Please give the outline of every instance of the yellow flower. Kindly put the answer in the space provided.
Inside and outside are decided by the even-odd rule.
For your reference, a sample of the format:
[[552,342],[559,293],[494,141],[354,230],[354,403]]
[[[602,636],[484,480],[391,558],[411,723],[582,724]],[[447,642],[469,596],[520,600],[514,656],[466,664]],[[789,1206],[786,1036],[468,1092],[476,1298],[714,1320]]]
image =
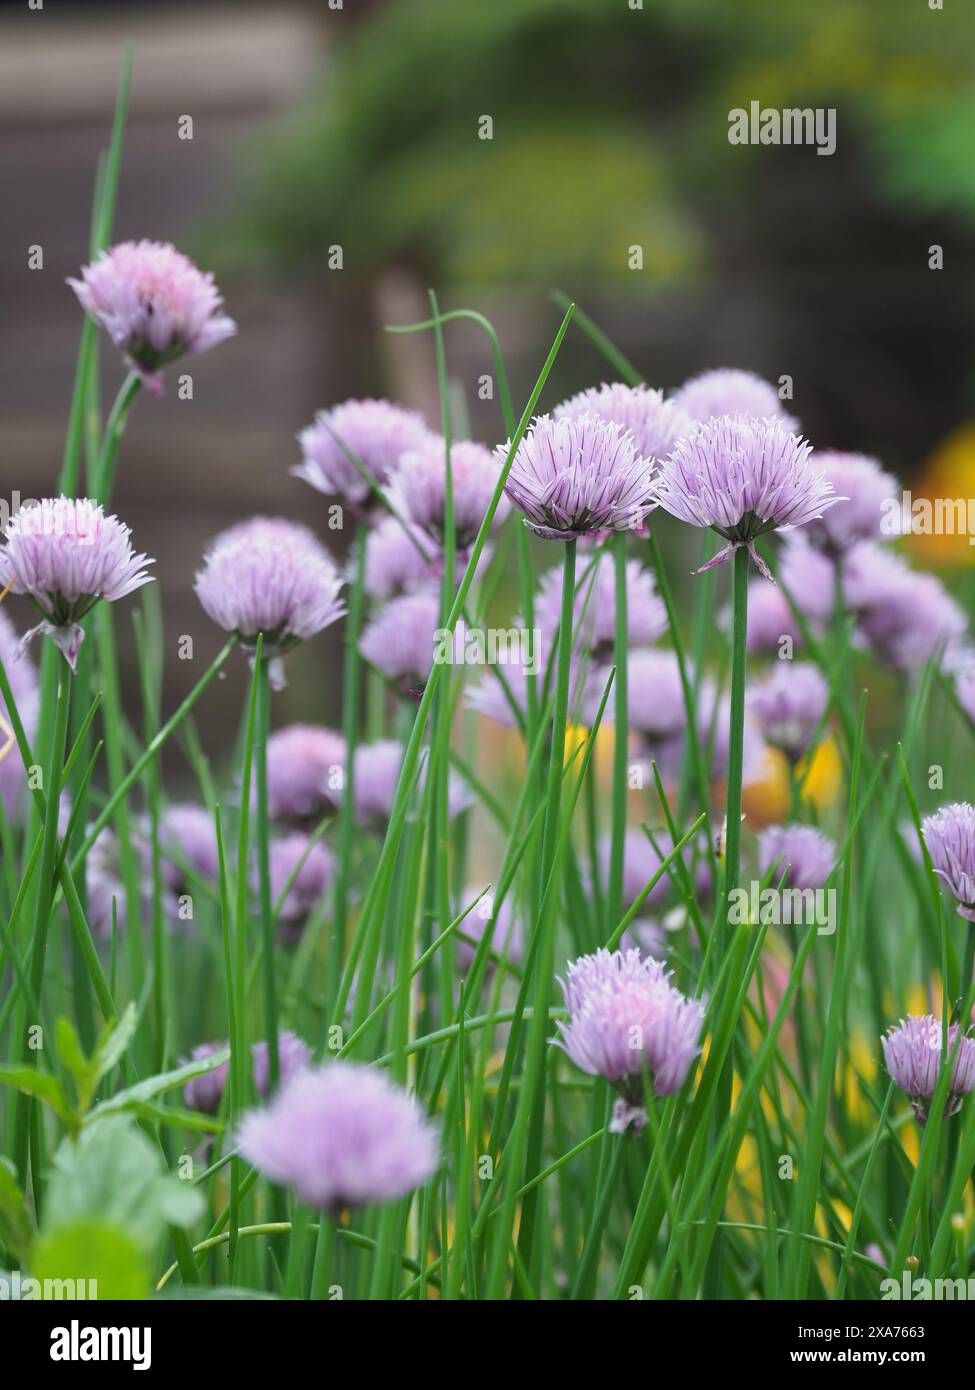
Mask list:
[[[966,500],[975,496],[975,424],[969,424],[950,434],[925,464],[919,477],[910,487],[912,498],[931,501],[953,499]],[[970,545],[967,530],[953,534],[911,534],[907,541],[907,548],[920,564],[933,567],[958,568],[975,564],[975,546]],[[914,526],[923,525],[923,514],[918,514]]]

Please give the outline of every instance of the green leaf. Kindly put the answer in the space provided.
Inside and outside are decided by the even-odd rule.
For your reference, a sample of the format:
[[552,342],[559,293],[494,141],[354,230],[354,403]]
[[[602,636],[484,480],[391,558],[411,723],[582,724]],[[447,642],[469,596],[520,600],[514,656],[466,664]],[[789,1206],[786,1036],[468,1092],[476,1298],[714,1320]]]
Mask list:
[[191,1062],[173,1070],[147,1078],[124,1090],[95,1107],[86,1118],[88,1123],[134,1108],[133,1104],[150,1100],[168,1090],[176,1088],[198,1076],[209,1073],[228,1061],[230,1056],[229,1047],[204,1059]]
[[167,1106],[151,1101],[133,1100],[126,1105],[121,1113],[131,1114],[141,1119],[157,1123],[208,1134],[224,1132],[227,1124],[218,1117],[180,1107]]
[[58,1081],[54,1076],[29,1066],[0,1066],[0,1083],[12,1086],[43,1101],[51,1107],[70,1131],[76,1132],[78,1125],[78,1118],[68,1102]]
[[32,1278],[56,1281],[62,1292],[53,1295],[64,1297],[64,1280],[84,1281],[88,1298],[139,1300],[148,1298],[151,1288],[149,1256],[127,1230],[106,1220],[93,1218],[78,1220],[58,1228],[40,1238],[35,1246],[30,1266]]
[[75,1028],[67,1017],[62,1016],[57,1019],[55,1030],[55,1045],[59,1057],[78,1085],[80,1091],[87,1083],[90,1072],[90,1063],[84,1052]]
[[118,1020],[113,1024],[107,1026],[99,1040],[92,1061],[95,1073],[96,1085],[121,1060],[133,1038],[137,1026],[138,1016],[135,1004],[129,1003]]
[[64,1140],[55,1154],[46,1200],[43,1234],[93,1218],[122,1229],[149,1256],[167,1225],[188,1226],[204,1212],[203,1198],[192,1185],[166,1172],[162,1153],[141,1130],[133,1116],[113,1115],[82,1131],[77,1141]]
[[0,1158],[0,1242],[12,1255],[25,1262],[33,1233],[33,1225],[24,1195],[18,1183],[15,1167],[6,1158]]

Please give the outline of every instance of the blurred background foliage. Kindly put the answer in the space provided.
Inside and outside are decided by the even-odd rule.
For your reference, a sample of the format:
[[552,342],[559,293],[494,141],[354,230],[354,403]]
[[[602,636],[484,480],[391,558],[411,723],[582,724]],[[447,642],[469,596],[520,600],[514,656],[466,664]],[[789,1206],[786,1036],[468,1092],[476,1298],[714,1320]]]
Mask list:
[[[270,146],[256,161],[240,217],[225,231],[238,255],[291,269],[297,260],[320,264],[331,242],[354,248],[354,266],[364,272],[401,262],[436,282],[626,279],[626,246],[646,243],[645,276],[629,285],[643,290],[719,259],[722,221],[760,201],[769,169],[768,149],[728,147],[727,111],[756,99],[764,106],[837,106],[841,147],[857,167],[863,201],[875,199],[908,212],[937,211],[968,219],[975,215],[975,165],[970,157],[975,100],[971,87],[975,7],[953,4],[951,16],[915,0],[823,0],[811,5],[773,0],[647,0],[639,10],[624,0],[498,0],[476,5],[447,0],[403,0],[375,7],[366,20],[337,34],[340,47],[306,101],[275,126]],[[485,113],[495,120],[494,140],[477,140],[477,118]],[[802,150],[797,167],[816,155]]]

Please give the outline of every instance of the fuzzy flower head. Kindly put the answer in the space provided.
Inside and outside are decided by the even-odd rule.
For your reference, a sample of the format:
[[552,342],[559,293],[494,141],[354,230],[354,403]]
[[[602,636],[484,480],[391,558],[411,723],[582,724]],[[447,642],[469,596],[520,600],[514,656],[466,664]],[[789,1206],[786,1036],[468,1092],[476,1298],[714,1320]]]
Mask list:
[[[709,677],[702,681],[697,704],[698,737],[702,748],[710,760],[711,779],[720,783],[727,774],[729,755],[730,695],[722,692]],[[767,775],[768,747],[746,703],[743,733],[743,775],[745,786]]]
[[93,933],[100,938],[110,940],[115,923],[120,937],[125,931],[125,891],[122,881],[121,857],[117,838],[107,826],[100,832],[85,859],[87,914]]
[[352,399],[316,415],[314,423],[298,435],[304,461],[290,471],[321,493],[341,496],[355,509],[361,511],[371,496],[371,485],[356,465],[356,460],[379,486],[384,485],[405,452],[425,447],[437,440],[420,415],[383,399]]
[[[184,1089],[184,1100],[189,1108],[203,1113],[214,1114],[219,1110],[228,1078],[230,1059],[212,1070],[192,1079]],[[279,1075],[281,1084],[310,1065],[311,1055],[307,1045],[290,1030],[278,1033]],[[269,1089],[268,1045],[265,1040],[252,1045],[252,1065],[255,1090],[260,1097],[267,1097]],[[198,1045],[192,1049],[191,1061],[199,1061],[214,1056],[228,1047],[227,1042],[210,1041]]]
[[[404,746],[396,740],[381,740],[372,743],[358,744],[355,751],[353,789],[354,816],[357,822],[369,826],[384,828],[391,812],[397,789],[404,756]],[[454,816],[469,808],[472,802],[468,786],[455,774],[451,774],[448,783],[448,807],[450,816]],[[419,787],[424,787],[425,761],[421,768]]]
[[264,634],[264,654],[279,655],[334,623],[346,610],[338,597],[344,581],[332,560],[307,528],[282,519],[257,517],[220,533],[211,544],[194,584],[196,594],[208,616],[227,632],[234,633],[245,647],[253,648],[260,633]]
[[106,516],[102,507],[89,499],[70,499],[63,496],[18,509],[6,526],[6,544],[0,548],[0,590],[9,586],[12,592],[27,595],[45,619],[24,640],[40,632],[53,638],[74,671],[84,631],[80,622],[99,599],[116,601],[151,581],[145,567],[155,562],[132,550],[130,529],[113,516]]
[[359,650],[366,659],[391,681],[400,682],[411,694],[422,690],[436,661],[463,665],[465,632],[464,624],[459,622],[452,635],[441,624],[441,597],[435,590],[424,590],[394,598],[382,608],[366,627],[360,639]]
[[183,891],[188,879],[188,873],[210,882],[216,882],[219,876],[219,851],[214,818],[204,807],[194,803],[176,803],[167,808],[160,821],[159,838],[164,860],[163,871],[170,887],[178,893]]
[[823,888],[837,861],[837,848],[832,840],[816,828],[797,824],[767,827],[758,835],[758,861],[761,874],[765,877],[772,869],[772,883],[776,885],[785,871],[785,886],[803,891]]
[[804,534],[808,541],[834,557],[844,552],[859,541],[878,539],[882,533],[882,524],[895,504],[898,488],[896,480],[875,460],[864,455],[834,451],[819,451],[816,455],[817,464],[842,500],[820,517],[809,522]]
[[961,647],[952,666],[955,694],[964,713],[975,725],[975,653],[969,647]]
[[[686,725],[686,712],[677,657],[671,650],[645,649],[631,652],[627,660],[628,713],[630,726],[655,745],[682,734]],[[614,719],[614,711],[610,701],[603,718]]]
[[315,823],[338,805],[344,785],[346,750],[343,737],[332,729],[318,725],[292,724],[272,734],[267,741],[268,809],[271,819],[306,827]]
[[210,274],[201,272],[187,257],[168,244],[145,241],[121,243],[101,253],[96,261],[82,269],[81,280],[68,279],[84,310],[103,327],[154,396],[162,395],[161,369],[179,357],[204,352],[236,333],[236,323],[219,311],[223,301]]
[[[501,667],[489,666],[480,680],[465,690],[465,703],[471,708],[507,728],[523,727],[528,707],[528,683],[532,669],[534,671],[537,691],[542,691],[546,672],[546,663],[540,650],[533,665],[529,667],[520,657],[504,663]],[[573,692],[578,695],[582,680],[577,673],[574,678],[570,676]],[[575,708],[575,701],[570,693],[570,711]],[[502,684],[498,674],[503,675],[507,690]]]
[[922,833],[936,873],[945,883],[958,904],[959,915],[975,923],[975,807],[968,803],[950,803],[922,821]]
[[[932,1015],[908,1016],[895,1027],[891,1027],[881,1040],[885,1064],[892,1080],[910,1097],[918,1123],[925,1124],[939,1077],[944,1041],[942,1023]],[[975,1041],[965,1033],[958,1043],[959,1026],[954,1024],[948,1027],[947,1056],[954,1059],[944,1115],[949,1117],[961,1108],[962,1098],[975,1088]]]
[[[23,724],[28,741],[32,743],[36,731],[39,703],[37,672],[33,663],[21,647],[20,639],[6,613],[0,607],[0,661],[6,674],[18,713]],[[20,804],[26,784],[23,762],[13,739],[13,731],[6,704],[0,694],[0,798],[8,818],[13,818]]]
[[276,904],[284,894],[284,899],[278,914],[278,921],[293,935],[300,933],[307,919],[326,894],[333,879],[333,856],[327,846],[320,841],[313,842],[302,832],[296,831],[272,842],[270,849],[270,876],[272,901]]
[[[673,852],[673,839],[665,828],[655,831],[653,842],[643,829],[632,828],[627,830],[624,840],[622,894],[624,905],[630,907],[640,898],[650,881],[661,874],[643,900],[642,907],[648,912],[661,907],[670,895],[672,883],[671,874],[679,875],[680,862],[676,859],[660,874],[663,860]],[[608,836],[599,841],[598,855],[604,879],[608,876],[612,841]],[[702,860],[697,867],[696,890],[703,897],[710,889],[710,872]],[[691,851],[688,845],[682,852],[685,866],[689,867]]]
[[[491,950],[495,956],[502,957],[516,966],[523,964],[525,947],[523,928],[519,919],[512,908],[510,897],[506,897],[495,911],[493,893],[486,893],[462,921],[459,930],[464,935],[456,937],[456,956],[459,967],[466,971],[473,962],[476,948],[470,941],[480,942],[486,933],[490,932]],[[474,899],[481,890],[469,888],[464,896],[467,903]],[[488,971],[493,972],[494,960],[488,956]]]
[[[655,504],[652,460],[642,456],[632,435],[591,414],[558,420],[546,415],[537,417],[518,446],[504,489],[513,504],[524,513],[527,526],[544,539],[567,541],[602,531],[637,529]],[[509,446],[500,446],[495,453],[503,465]]]
[[[609,654],[615,639],[616,597],[615,561],[611,554],[602,554],[589,568],[585,566],[577,579],[574,599],[573,646],[598,654]],[[667,627],[666,609],[656,590],[652,572],[632,558],[626,565],[627,640],[632,647],[648,646],[662,636]],[[534,620],[547,650],[551,650],[560,626],[563,583],[563,571],[560,565],[545,571],[534,599]]]
[[827,683],[815,665],[779,660],[770,674],[750,688],[748,697],[752,714],[766,742],[783,751],[792,762],[796,762],[809,748],[826,710],[829,692]]
[[[390,480],[390,497],[413,523],[439,546],[443,545],[446,529],[446,492],[447,476],[445,446],[442,439],[433,437],[427,444],[403,454]],[[475,539],[486,514],[497,484],[501,466],[496,456],[486,447],[472,441],[462,441],[452,445],[450,453],[450,470],[456,547],[460,551],[468,551]],[[506,519],[510,509],[507,501],[502,495],[493,522],[498,526]]]
[[843,569],[844,598],[848,606],[858,616],[858,631],[883,663],[901,671],[918,670],[937,654],[950,668],[964,642],[967,630],[966,614],[934,575],[913,570],[894,552],[866,541],[849,550]]
[[246,1159],[271,1181],[294,1187],[303,1203],[335,1214],[347,1208],[393,1201],[428,1181],[439,1163],[438,1135],[412,1096],[389,1081],[383,1072],[375,1068],[337,1060],[323,1069],[302,1071],[283,1086],[267,1108],[248,1113],[243,1120],[237,1144]]
[[714,418],[678,442],[672,454],[660,465],[659,504],[668,512],[694,526],[713,528],[729,542],[703,569],[724,561],[741,545],[747,546],[758,568],[768,578],[772,577],[754,547],[755,539],[770,530],[802,526],[839,501],[826,477],[811,462],[812,447],[777,418],[739,415]]
[[364,576],[365,591],[372,598],[385,601],[436,581],[436,553],[429,539],[421,534],[416,527],[393,516],[387,516],[370,529],[366,542]]
[[566,980],[561,982],[570,1021],[557,1023],[560,1035],[556,1042],[583,1073],[605,1077],[619,1089],[623,1098],[616,1108],[611,1128],[618,1132],[630,1126],[642,1127],[643,1071],[647,1070],[654,1093],[660,1097],[680,1091],[698,1051],[704,1015],[704,1002],[685,997],[672,984],[662,961],[642,957],[638,949],[612,952],[603,949],[568,964]]
[[693,423],[674,401],[664,400],[663,392],[642,385],[630,386],[621,383],[605,384],[583,391],[555,408],[555,419],[575,419],[588,414],[631,434],[640,455],[647,459],[660,459],[669,454],[680,436],[689,431]]
[[798,430],[798,422],[783,410],[781,399],[773,386],[752,372],[736,369],[713,369],[690,379],[674,394],[674,406],[693,421],[703,423],[725,416],[749,415],[759,418],[776,416],[788,430]]

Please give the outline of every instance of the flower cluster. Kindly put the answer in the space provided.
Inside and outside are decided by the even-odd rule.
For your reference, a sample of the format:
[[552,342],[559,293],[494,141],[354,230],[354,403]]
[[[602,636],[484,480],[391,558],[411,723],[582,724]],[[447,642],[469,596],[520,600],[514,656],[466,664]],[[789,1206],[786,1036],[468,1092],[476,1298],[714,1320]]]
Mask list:
[[557,1021],[560,1036],[556,1041],[578,1068],[588,1074],[605,1077],[622,1092],[610,1128],[619,1133],[629,1127],[641,1128],[644,1122],[642,1077],[647,1072],[653,1093],[661,1097],[681,1090],[698,1050],[705,1011],[703,1001],[688,999],[673,986],[662,963],[635,950],[610,952],[603,949],[569,963],[562,987],[569,1016],[568,1022]]
[[950,1024],[945,1042],[941,1021],[930,1015],[916,1016],[910,1015],[896,1026],[889,1029],[881,1040],[886,1067],[895,1084],[910,1097],[918,1122],[925,1124],[938,1082],[944,1048],[952,1067],[944,1114],[949,1117],[960,1109],[963,1096],[975,1089],[975,1041],[965,1033],[959,1038],[959,1025]]
[[81,270],[81,280],[68,279],[85,311],[104,328],[153,395],[162,395],[161,369],[183,355],[203,353],[236,333],[236,323],[219,311],[222,301],[211,274],[203,274],[187,257],[168,244],[146,241],[121,243],[101,253],[98,259]]

